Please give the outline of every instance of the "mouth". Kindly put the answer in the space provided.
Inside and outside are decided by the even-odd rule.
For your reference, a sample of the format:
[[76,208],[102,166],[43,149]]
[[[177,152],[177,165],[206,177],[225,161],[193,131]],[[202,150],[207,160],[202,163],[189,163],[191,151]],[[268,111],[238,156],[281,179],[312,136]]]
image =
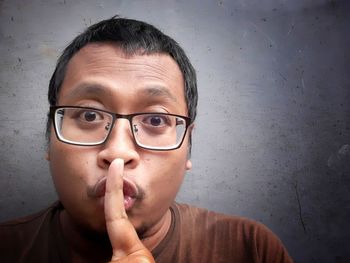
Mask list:
[[[123,188],[124,202],[124,206],[126,211],[130,210],[134,205],[137,199],[139,199],[139,192],[137,187],[135,184],[124,177],[123,180]],[[91,188],[88,191],[88,196],[93,197],[91,198],[97,199],[104,198],[106,190],[106,185],[107,177],[102,177],[102,178],[98,180],[96,184]]]

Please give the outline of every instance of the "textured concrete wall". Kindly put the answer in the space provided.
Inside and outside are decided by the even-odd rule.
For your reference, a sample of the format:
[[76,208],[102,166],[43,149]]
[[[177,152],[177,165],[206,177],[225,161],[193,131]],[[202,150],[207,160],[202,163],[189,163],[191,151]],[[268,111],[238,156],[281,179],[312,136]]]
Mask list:
[[44,127],[47,109],[46,97],[48,81],[57,57],[67,43],[79,32],[92,23],[115,14],[147,21],[159,27],[172,36],[185,48],[197,69],[200,95],[198,119],[194,137],[193,169],[187,176],[178,200],[223,212],[251,217],[264,223],[280,236],[296,262],[349,262],[350,210],[350,53],[350,5],[344,1],[221,0],[193,1],[91,1],[52,0],[48,1],[0,0],[0,157],[0,221],[32,212],[44,207],[56,198],[44,156],[45,152]]

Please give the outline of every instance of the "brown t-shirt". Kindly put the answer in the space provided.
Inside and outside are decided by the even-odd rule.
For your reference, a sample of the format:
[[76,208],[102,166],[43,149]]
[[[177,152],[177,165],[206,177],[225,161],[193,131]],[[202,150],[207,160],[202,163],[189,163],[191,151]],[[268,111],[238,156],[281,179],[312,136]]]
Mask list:
[[[220,214],[182,204],[175,204],[171,207],[172,217],[172,224],[166,236],[152,252],[157,263],[185,263],[198,262],[202,263],[239,262],[265,262],[269,263],[286,262],[293,262],[277,237],[263,225],[245,218]],[[69,249],[63,237],[59,220],[59,213],[63,208],[61,204],[57,202],[45,210],[34,215],[0,224],[0,262],[46,262],[55,263],[70,262]]]
[[157,262],[179,262],[222,263],[226,262],[235,263],[248,263],[252,262],[261,263],[285,263],[293,262],[279,239],[268,229],[264,225],[246,218],[226,215],[217,213],[183,204],[174,204],[172,207],[173,220],[169,231],[163,240],[152,252]]

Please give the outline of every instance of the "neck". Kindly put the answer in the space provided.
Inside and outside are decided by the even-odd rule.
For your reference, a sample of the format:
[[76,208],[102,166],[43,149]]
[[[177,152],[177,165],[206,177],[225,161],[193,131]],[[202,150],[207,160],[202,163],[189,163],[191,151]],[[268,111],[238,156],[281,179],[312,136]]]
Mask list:
[[164,216],[155,224],[145,232],[142,236],[141,240],[144,246],[150,251],[151,251],[158,246],[161,241],[165,238],[166,234],[167,234],[171,224],[172,218],[170,209],[168,209]]
[[[85,262],[107,262],[111,259],[112,253],[112,248],[107,233],[103,234],[91,231],[87,231],[87,229],[77,225],[66,211],[65,209],[60,214],[60,220],[64,237],[70,250],[73,261],[71,261],[76,263]],[[169,208],[165,215],[155,224],[142,234],[142,242],[147,249],[151,251],[164,239],[170,227],[172,218]]]

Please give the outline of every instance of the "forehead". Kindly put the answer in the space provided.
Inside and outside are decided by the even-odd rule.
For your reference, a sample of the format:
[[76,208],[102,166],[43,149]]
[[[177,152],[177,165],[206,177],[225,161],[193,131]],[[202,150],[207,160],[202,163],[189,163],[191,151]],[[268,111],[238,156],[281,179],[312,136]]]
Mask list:
[[114,44],[108,43],[93,43],[86,46],[76,53],[69,62],[59,96],[59,100],[66,97],[80,95],[85,92],[97,95],[104,93],[109,93],[109,95],[122,92],[127,93],[142,93],[154,96],[161,96],[171,98],[176,101],[184,101],[184,83],[183,76],[176,62],[167,54],[158,53],[154,54],[143,54],[139,52],[133,55],[126,55],[119,47]]

